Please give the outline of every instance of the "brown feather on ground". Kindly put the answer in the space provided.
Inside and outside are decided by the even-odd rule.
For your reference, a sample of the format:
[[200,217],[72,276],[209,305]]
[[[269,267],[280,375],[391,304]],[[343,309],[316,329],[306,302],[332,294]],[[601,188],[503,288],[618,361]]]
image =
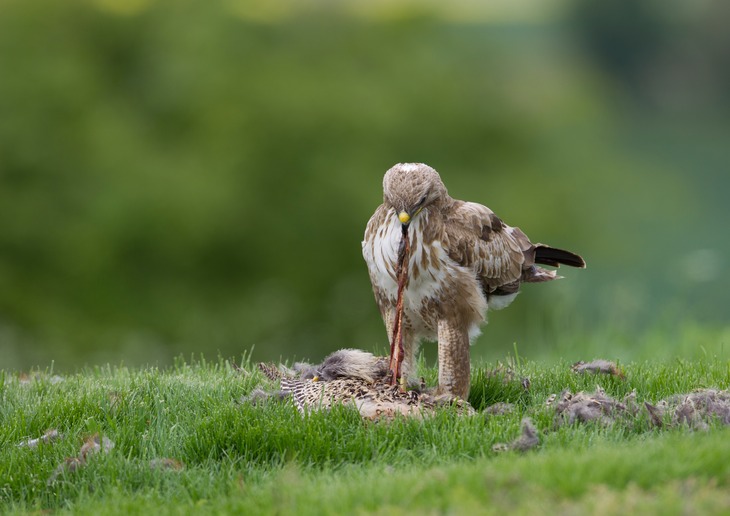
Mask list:
[[540,441],[538,432],[530,418],[523,418],[521,425],[521,435],[509,444],[499,443],[493,445],[492,450],[496,452],[500,452],[512,450],[524,452],[538,446]]
[[624,397],[623,401],[619,401],[606,394],[607,393],[598,385],[593,393],[579,392],[574,394],[568,390],[563,392],[558,403],[554,404],[554,395],[548,399],[547,406],[555,406],[556,416],[555,425],[560,426],[565,424],[570,425],[576,423],[585,423],[593,421],[606,425],[612,424],[625,417],[635,417],[639,410],[635,403],[636,393],[632,391]]
[[624,378],[624,372],[613,362],[602,359],[597,359],[590,362],[586,362],[580,361],[573,364],[571,368],[574,372],[579,374],[592,373],[596,374],[601,373]]
[[695,429],[707,429],[711,421],[716,421],[724,425],[730,425],[730,394],[727,390],[709,389],[702,389],[689,393],[677,394],[661,400],[655,404],[645,403],[645,407],[650,416],[653,426],[662,427],[666,424],[672,426],[685,425]]

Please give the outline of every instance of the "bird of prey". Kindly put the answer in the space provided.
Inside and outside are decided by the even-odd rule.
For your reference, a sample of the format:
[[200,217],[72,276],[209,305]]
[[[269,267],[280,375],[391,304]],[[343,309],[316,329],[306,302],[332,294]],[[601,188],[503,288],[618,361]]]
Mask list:
[[[502,309],[512,302],[524,282],[543,282],[558,278],[555,271],[542,268],[536,264],[558,267],[563,264],[584,269],[585,261],[577,254],[540,244],[533,244],[519,228],[508,226],[486,206],[451,198],[437,171],[423,163],[401,163],[386,171],[383,181],[384,199],[367,224],[362,248],[376,300],[390,339],[397,333],[402,340],[403,359],[400,365],[403,377],[413,380],[420,339],[438,340],[439,390],[463,398],[468,396],[470,381],[469,344],[480,332],[480,325],[485,322],[487,309]],[[399,270],[398,262],[404,236],[409,245],[406,282],[402,287],[402,307],[397,314]]]

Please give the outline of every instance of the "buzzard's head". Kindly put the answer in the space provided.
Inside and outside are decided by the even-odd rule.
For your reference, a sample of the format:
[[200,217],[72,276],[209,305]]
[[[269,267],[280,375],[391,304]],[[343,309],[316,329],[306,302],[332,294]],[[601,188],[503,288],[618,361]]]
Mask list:
[[384,198],[384,204],[395,209],[402,224],[406,225],[425,208],[447,198],[447,191],[439,175],[433,168],[421,163],[402,163],[394,166],[386,172],[383,182]]

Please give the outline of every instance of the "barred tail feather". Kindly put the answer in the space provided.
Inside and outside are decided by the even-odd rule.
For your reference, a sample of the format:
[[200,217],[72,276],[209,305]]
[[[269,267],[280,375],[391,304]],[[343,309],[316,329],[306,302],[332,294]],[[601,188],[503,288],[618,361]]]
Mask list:
[[274,364],[266,363],[259,363],[258,366],[259,369],[269,380],[274,381],[280,380],[283,376],[279,370]]

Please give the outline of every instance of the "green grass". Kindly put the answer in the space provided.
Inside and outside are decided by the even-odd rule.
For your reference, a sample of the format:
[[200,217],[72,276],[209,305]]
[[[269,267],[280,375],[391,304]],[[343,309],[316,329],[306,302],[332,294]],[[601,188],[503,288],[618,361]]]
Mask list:
[[[0,372],[0,513],[50,511],[80,514],[187,513],[194,509],[204,513],[443,513],[558,512],[563,513],[647,511],[667,513],[720,513],[730,509],[730,429],[714,422],[706,432],[682,428],[654,429],[645,413],[608,427],[593,423],[556,427],[554,410],[545,406],[545,398],[564,389],[592,391],[599,383],[609,395],[620,398],[636,388],[639,403],[703,387],[729,388],[730,362],[709,357],[703,360],[621,364],[626,378],[574,374],[567,363],[512,362],[514,373],[485,374],[497,364],[475,366],[470,400],[477,409],[501,400],[515,403],[515,411],[507,415],[460,417],[447,408],[427,420],[398,419],[392,422],[364,422],[348,407],[303,417],[289,403],[242,404],[237,401],[265,380],[246,362],[242,374],[225,360],[182,362],[166,370],[111,367],[89,369],[57,380],[50,371],[23,382],[17,373]],[[85,437],[98,432],[116,443],[110,453],[91,456],[84,468],[63,473],[50,485],[47,480],[66,457],[77,456]],[[540,446],[523,454],[492,452],[492,444],[514,440],[524,416],[529,415],[541,432]],[[63,435],[57,441],[32,448],[17,445],[54,427]],[[150,468],[151,459],[173,458],[186,464],[183,470]],[[436,371],[424,368],[424,375],[432,382]],[[524,377],[531,379],[529,391],[520,386]]]

